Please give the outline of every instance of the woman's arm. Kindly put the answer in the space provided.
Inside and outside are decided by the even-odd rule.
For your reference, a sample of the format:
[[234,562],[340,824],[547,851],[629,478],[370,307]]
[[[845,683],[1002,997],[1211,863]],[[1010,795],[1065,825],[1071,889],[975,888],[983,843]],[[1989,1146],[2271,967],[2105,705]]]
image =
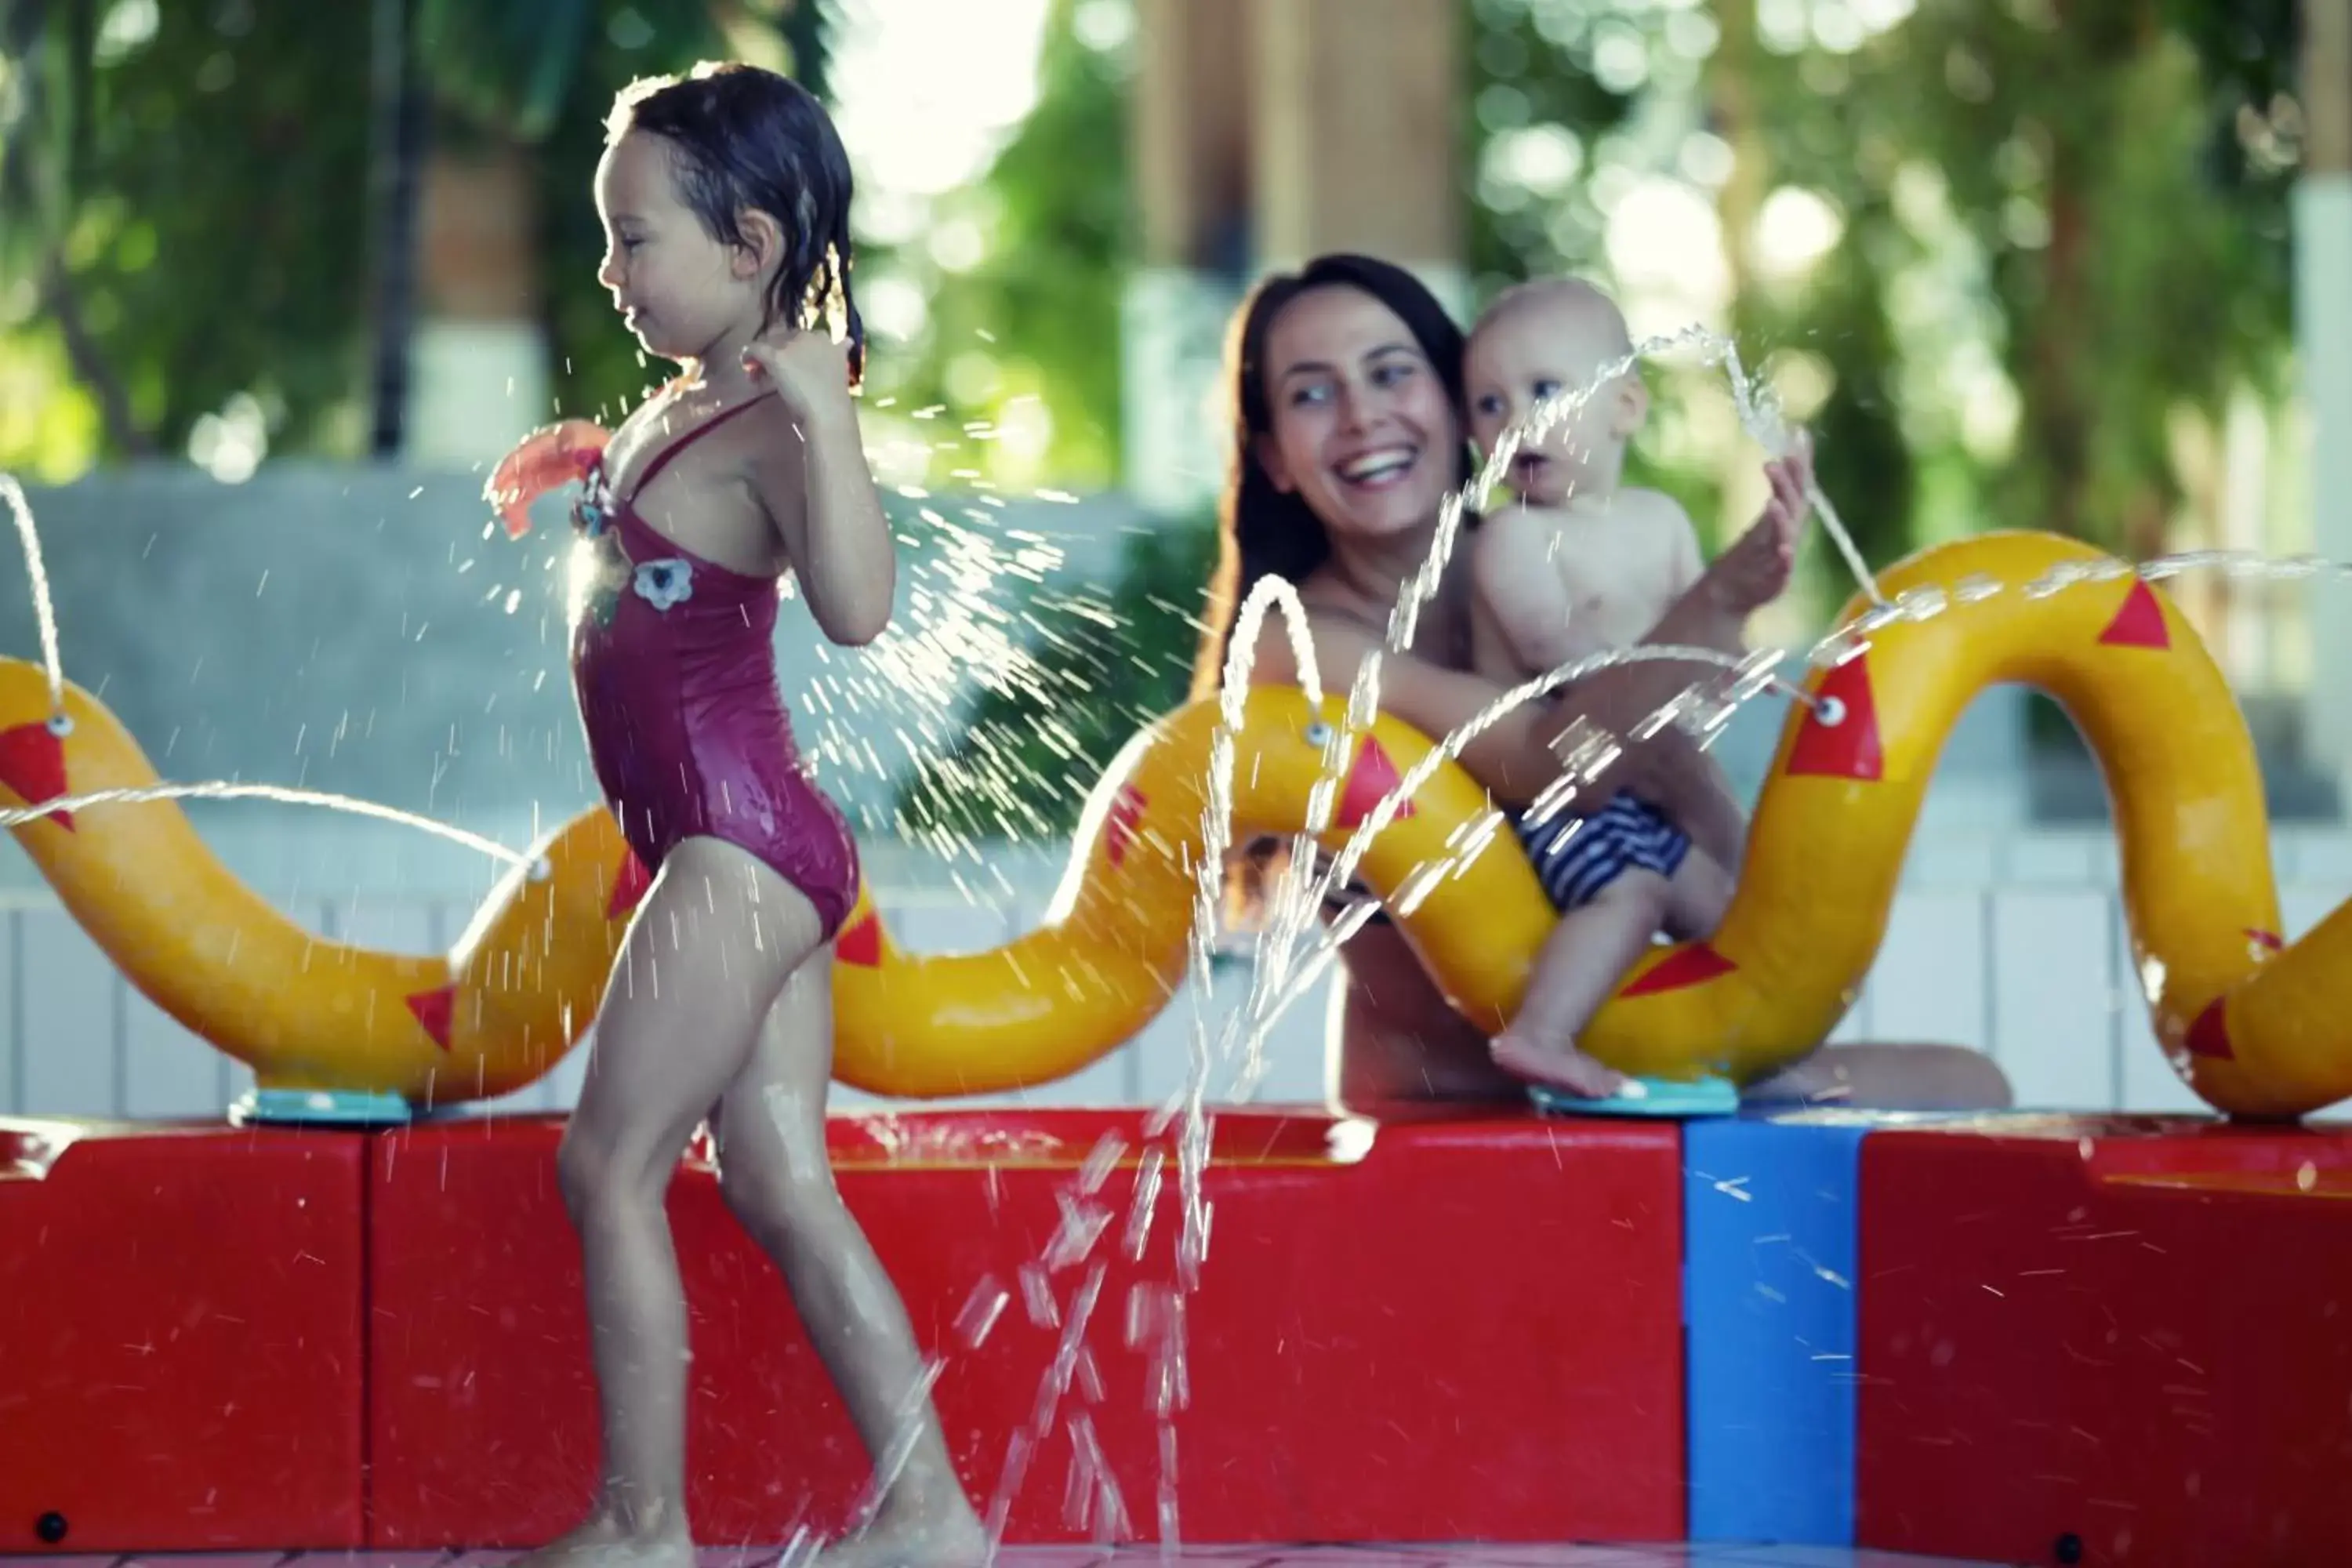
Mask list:
[[[1579,681],[1570,689],[1522,703],[1471,741],[1459,756],[1465,768],[1507,806],[1526,806],[1564,770],[1553,745],[1580,717],[1624,740],[1638,724],[1706,672],[1685,662],[1658,660],[1612,668]],[[1504,693],[1505,688],[1485,678],[1439,666],[1416,655],[1388,652],[1380,637],[1354,621],[1309,610],[1308,624],[1325,690],[1347,691],[1366,657],[1381,651],[1380,709],[1436,741],[1466,724]],[[1671,812],[1708,779],[1706,755],[1682,731],[1669,727],[1643,743],[1628,743],[1618,760],[1594,781],[1594,788],[1638,792]],[[1655,626],[1646,641],[1736,648],[1744,616],[1728,616],[1711,592],[1711,577],[1703,577]],[[1279,621],[1271,618],[1261,627],[1252,683],[1296,685],[1298,669]]]
[[[1502,695],[1506,689],[1477,675],[1448,669],[1412,654],[1390,653],[1379,637],[1351,621],[1309,610],[1308,625],[1324,690],[1342,694],[1351,687],[1366,657],[1381,653],[1380,710],[1437,741],[1465,724]],[[1459,756],[1463,765],[1505,805],[1524,806],[1563,771],[1549,742],[1566,721],[1558,716],[1558,695],[1521,704],[1470,742]],[[1262,629],[1251,679],[1255,685],[1296,685],[1298,669],[1285,630],[1271,617]]]

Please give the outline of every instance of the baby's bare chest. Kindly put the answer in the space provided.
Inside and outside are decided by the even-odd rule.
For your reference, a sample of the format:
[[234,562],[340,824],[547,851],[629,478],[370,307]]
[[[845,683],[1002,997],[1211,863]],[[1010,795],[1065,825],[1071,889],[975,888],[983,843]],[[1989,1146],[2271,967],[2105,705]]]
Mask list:
[[1548,553],[1548,566],[1555,574],[1573,612],[1614,641],[1637,641],[1664,611],[1674,594],[1674,558],[1666,542],[1636,528],[1605,523],[1561,529]]

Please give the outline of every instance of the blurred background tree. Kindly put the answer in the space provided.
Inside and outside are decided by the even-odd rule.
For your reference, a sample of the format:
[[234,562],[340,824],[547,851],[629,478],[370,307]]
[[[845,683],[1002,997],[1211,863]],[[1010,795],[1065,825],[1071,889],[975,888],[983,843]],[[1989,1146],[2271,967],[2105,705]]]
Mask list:
[[1216,560],[1214,532],[1209,520],[1194,518],[1129,534],[1123,540],[1118,570],[1108,585],[1041,593],[1029,608],[1042,628],[1021,679],[986,691],[970,705],[959,741],[919,761],[898,791],[898,826],[909,838],[962,843],[996,838],[1050,839],[1070,832],[1091,789],[1118,752],[1137,732],[1183,701],[1197,643],[1199,590]]
[[267,26],[258,4],[162,5],[157,0],[12,0],[0,28],[6,69],[0,134],[0,462],[62,480],[102,458],[182,451],[206,419],[267,423],[291,447],[350,447],[352,404],[360,384],[368,283],[368,118],[371,22],[367,6],[271,7]]
[[[1873,563],[1987,524],[2054,527],[2139,556],[2179,543],[2187,497],[2233,406],[2283,427],[2291,342],[2287,198],[2300,156],[2294,0],[1474,0],[1463,12],[1470,263],[1479,294],[1528,273],[1570,268],[1610,286],[1645,331],[1705,321],[1728,332],[1818,437],[1822,477]],[[416,205],[439,160],[506,161],[535,216],[523,267],[546,330],[557,406],[611,418],[653,379],[593,279],[601,241],[587,186],[612,95],[630,79],[719,55],[759,59],[828,90],[842,18],[826,0],[394,0],[311,8],[261,0],[6,0],[0,47],[0,465],[61,480],[109,458],[221,447],[352,457],[397,450],[404,356],[417,312]],[[1127,135],[1134,20],[1125,0],[1050,0],[1036,60],[1037,99],[972,182],[939,195],[861,253],[868,319],[885,327],[868,403],[870,433],[907,484],[1092,492],[1120,482],[1119,297],[1133,254]],[[982,752],[1038,760],[1015,815],[1065,824],[1076,802],[1054,779],[1099,764],[1135,718],[1175,700],[1206,530],[1190,518],[1128,551],[1125,579],[1063,593],[1035,691],[987,697],[966,747],[906,798],[911,816],[949,823],[941,780],[979,779]],[[1759,454],[1738,435],[1721,377],[1683,359],[1653,366],[1657,408],[1636,463],[1722,534],[1755,503]],[[1808,562],[1811,620],[1849,586],[1825,547]]]
[[[1123,7],[1098,0],[1053,0],[1041,42],[1037,101],[978,182],[936,201],[917,240],[868,249],[867,288],[920,300],[917,329],[877,361],[875,393],[905,411],[940,407],[992,427],[987,469],[996,483],[1079,491],[1110,489],[1118,482],[1121,426],[1119,313],[1123,280],[1133,253],[1131,200],[1127,163],[1127,85],[1133,64]],[[961,458],[940,467],[969,468]]]
[[[1990,521],[2054,528],[2138,554],[2156,552],[2179,493],[2171,440],[2181,410],[2212,418],[2244,386],[2275,401],[2291,338],[2286,203],[2293,170],[2294,0],[2221,7],[2192,0],[2094,0],[2060,8],[2050,0],[1720,0],[1712,5],[1615,6],[1591,0],[1479,0],[1475,7],[1480,268],[1487,281],[1560,266],[1601,275],[1632,296],[1666,294],[1664,316],[1715,314],[1818,434],[1821,474],[1873,564]],[[1753,468],[1753,450],[1725,453],[1720,379],[1667,374],[1648,470],[1706,513],[1719,510],[1730,470]],[[1675,289],[1625,267],[1674,250],[1614,245],[1623,203],[1646,201],[1724,270]],[[1672,185],[1712,197],[1709,223]]]
[[0,464],[60,481],[109,458],[203,451],[209,442],[241,439],[255,452],[388,456],[399,449],[408,350],[417,318],[417,204],[439,161],[512,149],[539,216],[527,285],[543,307],[565,407],[614,409],[648,379],[593,278],[603,243],[587,190],[612,96],[630,79],[730,55],[795,71],[823,91],[829,9],[821,0],[387,0],[320,7],[243,0],[9,0],[0,31]]

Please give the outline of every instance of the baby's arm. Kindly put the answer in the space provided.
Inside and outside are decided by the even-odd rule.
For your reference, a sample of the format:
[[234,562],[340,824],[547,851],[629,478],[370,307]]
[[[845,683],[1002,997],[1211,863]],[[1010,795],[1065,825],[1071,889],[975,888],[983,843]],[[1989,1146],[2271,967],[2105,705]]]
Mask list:
[[1705,571],[1706,564],[1693,521],[1682,507],[1669,498],[1661,498],[1668,516],[1663,521],[1671,555],[1667,600],[1668,605],[1696,584]]
[[1554,531],[1541,515],[1514,505],[1487,517],[1476,531],[1473,563],[1473,586],[1522,676],[1529,678],[1600,650],[1596,641],[1573,621],[1573,603],[1553,555]]
[[747,355],[779,389],[785,416],[781,439],[764,448],[751,465],[751,485],[785,544],[815,620],[830,640],[851,647],[872,642],[887,626],[897,589],[895,542],[864,454],[855,405],[848,392],[846,353],[822,333],[803,331],[778,346],[758,342]]
[[[1732,792],[1727,773],[1711,751],[1696,752],[1693,772],[1685,778],[1669,780],[1654,793],[1668,797],[1653,802],[1671,816],[1701,852],[1734,876],[1743,858],[1747,827],[1746,815]],[[1668,496],[1656,495],[1654,503],[1661,509],[1656,529],[1669,554],[1667,574],[1669,605],[1696,584],[1706,569],[1695,525],[1686,511]],[[1703,678],[1706,672],[1694,668],[1693,678]]]

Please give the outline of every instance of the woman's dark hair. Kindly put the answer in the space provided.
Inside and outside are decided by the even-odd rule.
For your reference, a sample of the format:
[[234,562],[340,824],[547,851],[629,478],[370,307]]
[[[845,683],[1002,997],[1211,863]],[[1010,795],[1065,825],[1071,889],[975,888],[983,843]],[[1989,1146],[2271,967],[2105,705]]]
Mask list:
[[722,245],[745,245],[739,219],[746,209],[767,212],[782,228],[785,249],[766,301],[767,321],[783,321],[799,329],[841,324],[847,340],[851,385],[862,384],[866,335],[849,280],[854,248],[848,228],[854,184],[846,153],[824,108],[806,89],[782,75],[743,63],[705,63],[686,75],[641,79],[619,93],[606,124],[608,145],[633,130],[662,137],[673,152],[679,193],[709,233]]
[[[1465,405],[1464,333],[1430,290],[1402,267],[1366,256],[1342,253],[1317,257],[1296,273],[1272,275],[1260,282],[1235,318],[1226,343],[1226,371],[1234,424],[1234,446],[1219,515],[1220,561],[1211,582],[1191,693],[1195,699],[1218,692],[1234,616],[1257,581],[1272,574],[1297,584],[1328,558],[1330,542],[1325,525],[1298,493],[1278,490],[1258,458],[1257,442],[1272,431],[1273,410],[1265,378],[1265,352],[1273,324],[1286,308],[1302,295],[1320,288],[1349,287],[1370,295],[1399,317],[1435,371],[1457,416]],[[1457,456],[1456,485],[1467,483],[1473,472],[1466,443]]]

